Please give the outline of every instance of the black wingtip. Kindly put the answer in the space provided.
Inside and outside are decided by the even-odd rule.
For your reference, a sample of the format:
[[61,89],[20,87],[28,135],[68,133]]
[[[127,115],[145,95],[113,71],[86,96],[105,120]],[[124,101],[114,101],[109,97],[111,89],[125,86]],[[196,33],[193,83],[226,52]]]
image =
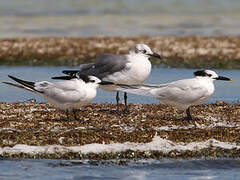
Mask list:
[[67,76],[60,76],[56,77],[52,77],[51,79],[58,80],[70,80],[74,78],[75,77]]
[[25,86],[34,90],[36,90],[34,88],[35,82],[33,82],[22,80],[10,75],[7,76],[20,84],[21,84]]
[[22,80],[10,75],[7,76],[17,82],[19,82],[19,83],[23,81],[24,80]]
[[18,79],[14,77],[15,76],[8,75],[8,77],[14,80]]
[[80,71],[74,70],[66,70],[62,71],[63,74],[67,74],[68,75],[73,76],[79,72]]

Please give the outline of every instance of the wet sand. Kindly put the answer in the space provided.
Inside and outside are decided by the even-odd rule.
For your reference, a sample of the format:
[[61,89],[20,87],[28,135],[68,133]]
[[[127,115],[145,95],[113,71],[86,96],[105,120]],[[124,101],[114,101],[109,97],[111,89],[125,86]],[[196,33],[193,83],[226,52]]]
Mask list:
[[54,37],[32,38],[12,38],[0,39],[0,65],[61,65],[74,66],[86,62],[94,61],[96,56],[102,53],[113,53],[120,54],[127,53],[132,46],[137,43],[144,43],[149,45],[153,51],[160,54],[163,58],[163,60],[151,60],[155,65],[160,64],[168,67],[189,68],[201,68],[206,67],[211,68],[240,69],[240,37],[203,37],[199,36],[177,37],[173,36],[153,37],[142,36],[138,37],[106,37],[98,38],[94,37],[88,38],[76,38]]
[[[23,103],[8,103],[4,102],[0,103],[0,147],[12,147],[17,144],[24,144],[38,146],[52,145],[73,146],[90,144],[94,143],[105,144],[130,142],[141,143],[148,143],[152,141],[155,136],[177,143],[185,143],[200,142],[214,139],[223,142],[240,144],[240,104],[228,104],[220,101],[215,104],[202,105],[191,107],[190,111],[195,120],[189,121],[184,118],[186,116],[185,112],[176,109],[172,107],[160,104],[150,104],[143,105],[129,104],[129,113],[124,113],[116,111],[116,105],[112,104],[96,104],[88,105],[77,113],[79,120],[74,120],[71,115],[72,120],[67,120],[65,113],[54,108],[50,105],[46,103],[36,103],[32,101]],[[240,157],[240,149],[231,149],[212,146],[207,148],[190,151],[186,151],[176,150],[165,153],[161,151],[129,151],[110,153],[90,153],[86,154],[69,152],[65,153],[47,154],[34,154],[36,155],[22,153],[18,154],[2,154],[1,157],[42,158],[84,159],[95,159],[102,160],[106,159],[137,158],[150,158],[159,159],[167,157],[174,158],[192,158],[215,157]]]

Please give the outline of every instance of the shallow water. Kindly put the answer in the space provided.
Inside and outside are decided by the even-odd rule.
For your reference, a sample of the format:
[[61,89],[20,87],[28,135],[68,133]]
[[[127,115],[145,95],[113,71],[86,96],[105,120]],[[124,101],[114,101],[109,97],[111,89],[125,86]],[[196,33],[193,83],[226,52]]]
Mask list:
[[88,180],[92,179],[107,180],[133,180],[137,179],[146,180],[164,179],[168,180],[175,179],[189,179],[187,180],[214,179],[220,180],[227,179],[229,180],[238,178],[240,167],[240,160],[199,160],[140,160],[129,162],[128,165],[121,166],[112,164],[108,165],[103,165],[99,162],[77,161],[51,160],[14,160],[2,159],[0,162],[0,179],[8,180],[33,179],[37,180],[44,179],[58,180],[62,179],[71,180],[76,180],[81,179]]
[[85,37],[92,36],[131,36],[146,35],[150,36],[173,35],[183,36],[188,35],[211,35],[215,36],[230,35],[240,35],[239,31],[240,25],[240,0],[205,0],[201,1],[191,0],[147,0],[104,0],[100,1],[96,0],[67,0],[14,0],[8,1],[4,0],[0,0],[0,37],[33,36],[81,36]]
[[[12,67],[0,66],[0,82],[5,81],[12,81],[6,76],[9,74],[26,80],[33,81],[40,81],[44,80],[51,81],[50,77],[61,75],[61,71],[65,69],[70,69],[67,67]],[[215,94],[205,103],[213,103],[217,100],[223,100],[230,103],[239,103],[240,99],[239,93],[240,91],[240,70],[214,70],[220,75],[230,77],[236,81],[234,82],[219,81],[215,82],[216,89]],[[193,77],[193,73],[196,69],[179,69],[157,68],[153,68],[151,75],[145,83],[157,84],[169,82],[181,79]],[[13,87],[4,84],[0,84],[0,101],[15,102],[20,101],[20,102],[35,98],[40,102],[44,101],[43,99],[32,93]],[[115,103],[115,93],[107,92],[99,89],[96,97],[93,102],[94,103],[108,102],[109,103]],[[153,98],[129,94],[128,97],[128,102],[131,103],[144,104],[159,103],[159,101]],[[121,96],[122,99],[122,93]]]

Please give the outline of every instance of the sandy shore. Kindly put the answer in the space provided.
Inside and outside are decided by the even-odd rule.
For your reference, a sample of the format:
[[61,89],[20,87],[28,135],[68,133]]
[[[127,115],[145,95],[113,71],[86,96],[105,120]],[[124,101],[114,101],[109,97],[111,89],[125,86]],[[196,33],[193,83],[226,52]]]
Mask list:
[[48,37],[40,38],[24,38],[0,39],[0,64],[5,65],[62,65],[75,66],[81,63],[86,62],[93,61],[96,56],[102,53],[113,53],[120,54],[127,53],[132,46],[137,43],[146,43],[156,52],[160,54],[164,59],[161,61],[151,60],[155,64],[161,64],[172,67],[199,68],[203,67],[236,69],[240,68],[240,37],[198,37],[194,36],[184,37],[167,36],[161,37],[144,37],[111,37],[95,38],[97,37],[87,38]]
[[[135,150],[130,150],[119,152],[83,153],[79,152],[39,153],[35,154],[23,153],[6,153],[6,151],[0,155],[3,157],[19,157],[42,158],[87,159],[151,158],[157,159],[166,157],[177,158],[228,157],[239,157],[240,155],[240,119],[240,104],[228,104],[221,102],[214,104],[195,106],[190,109],[195,121],[189,121],[185,119],[185,112],[161,104],[141,105],[130,104],[130,113],[117,113],[115,104],[94,104],[87,106],[82,110],[77,113],[79,120],[67,120],[64,112],[62,112],[45,103],[35,103],[34,101],[25,103],[0,103],[0,148],[11,148],[18,144],[22,144],[36,146],[50,146],[61,145],[61,147],[83,146],[96,143],[101,145],[105,145],[117,143],[138,143],[138,146],[148,143],[153,144],[160,141],[168,143],[168,145],[185,148],[194,143],[200,144],[204,142],[208,143],[207,147],[199,148],[195,147],[188,149],[161,150],[151,149],[147,151]],[[230,144],[230,147],[220,144],[222,143]],[[153,142],[156,137],[160,139]]]

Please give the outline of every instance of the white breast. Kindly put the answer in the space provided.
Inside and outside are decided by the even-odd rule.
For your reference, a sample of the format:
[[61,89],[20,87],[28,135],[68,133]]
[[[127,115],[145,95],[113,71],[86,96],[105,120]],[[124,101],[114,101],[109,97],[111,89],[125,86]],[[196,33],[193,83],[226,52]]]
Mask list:
[[[120,84],[126,84],[130,85],[135,84],[141,84],[147,79],[151,72],[151,64],[147,57],[142,56],[138,55],[136,55],[132,57],[126,68],[122,71],[114,73],[111,75],[110,75],[103,79],[104,80],[109,81]],[[111,86],[113,85],[109,86],[101,86],[102,89],[110,91],[115,91],[115,86]]]

